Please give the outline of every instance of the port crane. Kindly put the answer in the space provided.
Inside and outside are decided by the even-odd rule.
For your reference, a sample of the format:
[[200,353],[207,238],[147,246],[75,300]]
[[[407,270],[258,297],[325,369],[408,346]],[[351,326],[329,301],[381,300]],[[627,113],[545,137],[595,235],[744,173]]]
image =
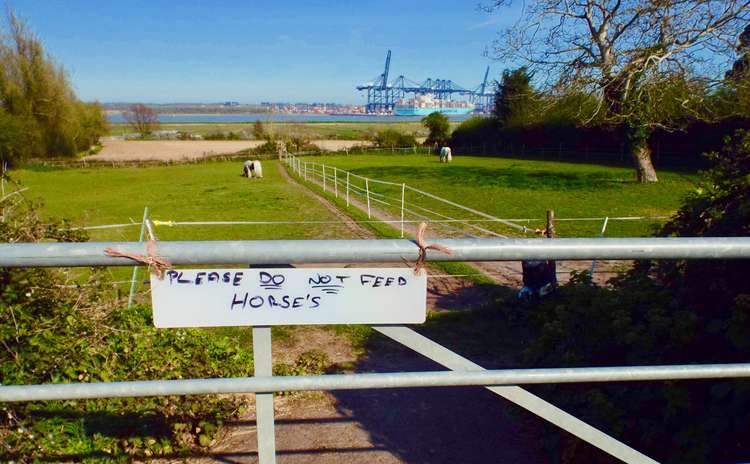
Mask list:
[[404,98],[409,94],[418,95],[430,94],[441,100],[452,100],[456,97],[468,100],[475,104],[477,111],[488,112],[492,107],[494,99],[494,92],[488,91],[487,84],[489,65],[485,73],[483,82],[476,89],[467,89],[448,79],[437,79],[429,78],[421,82],[415,82],[401,75],[389,82],[389,78],[391,55],[391,50],[388,50],[383,73],[370,82],[359,85],[355,88],[360,91],[366,91],[366,112],[371,113],[387,113],[392,112],[397,101]]

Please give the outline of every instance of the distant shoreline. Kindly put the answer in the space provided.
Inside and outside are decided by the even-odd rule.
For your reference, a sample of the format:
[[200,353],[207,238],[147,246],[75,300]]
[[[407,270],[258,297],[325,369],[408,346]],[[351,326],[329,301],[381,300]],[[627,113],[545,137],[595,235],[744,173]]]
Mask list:
[[[222,124],[233,123],[238,124],[259,122],[286,123],[354,122],[387,123],[385,122],[412,122],[421,121],[421,116],[368,115],[364,114],[339,114],[297,113],[254,113],[242,114],[232,113],[228,114],[216,113],[158,113],[157,118],[161,124],[205,124],[218,123]],[[113,124],[121,124],[126,122],[122,113],[107,112],[107,120]],[[463,121],[471,115],[460,115],[456,117],[449,116],[452,121]]]

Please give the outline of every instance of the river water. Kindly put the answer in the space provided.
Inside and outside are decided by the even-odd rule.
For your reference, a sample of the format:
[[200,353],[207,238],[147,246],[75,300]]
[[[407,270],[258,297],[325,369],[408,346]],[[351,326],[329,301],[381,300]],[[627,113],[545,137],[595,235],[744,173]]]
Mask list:
[[[159,122],[166,124],[175,123],[240,123],[260,121],[287,122],[399,122],[420,121],[422,116],[361,115],[302,114],[274,113],[270,114],[158,114]],[[114,123],[125,123],[122,113],[111,113],[107,115],[108,121]],[[461,121],[468,119],[471,115],[449,115],[450,120]]]

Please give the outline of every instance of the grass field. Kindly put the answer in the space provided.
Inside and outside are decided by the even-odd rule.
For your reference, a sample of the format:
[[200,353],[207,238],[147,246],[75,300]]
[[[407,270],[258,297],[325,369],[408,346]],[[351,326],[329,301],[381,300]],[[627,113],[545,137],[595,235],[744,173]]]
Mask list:
[[[317,201],[290,185],[281,177],[275,161],[264,162],[264,178],[251,180],[240,176],[242,162],[216,162],[155,167],[42,170],[17,170],[10,175],[28,188],[27,197],[44,201],[43,217],[68,218],[78,225],[97,225],[141,222],[144,206],[149,206],[151,219],[166,221],[337,221],[336,217]],[[311,239],[316,238],[351,238],[351,232],[344,224],[308,224],[304,226],[295,225],[157,226],[155,232],[159,240]],[[91,241],[138,241],[139,225],[123,228],[90,231]],[[113,267],[108,269],[111,281],[130,280],[130,268]]]
[[[27,196],[44,201],[43,215],[47,217],[68,218],[81,225],[93,225],[125,223],[132,219],[140,223],[144,206],[149,206],[151,219],[167,221],[269,220],[274,221],[336,220],[335,216],[314,200],[298,189],[290,187],[278,172],[276,161],[264,162],[264,178],[260,180],[241,177],[242,162],[216,162],[154,167],[141,167],[43,170],[17,170],[11,175],[29,189]],[[160,239],[170,240],[271,239],[293,239],[346,237],[349,232],[345,225],[320,225],[312,224],[304,227],[293,225],[207,226],[158,227],[156,231]],[[91,231],[92,240],[138,240],[138,227],[123,228]]]
[[[362,140],[372,136],[377,132],[386,129],[392,129],[409,134],[415,134],[418,138],[427,136],[427,131],[420,122],[306,122],[302,123],[288,122],[263,122],[265,129],[272,134],[282,137],[302,137],[316,139]],[[175,123],[160,125],[161,130],[178,130],[200,135],[204,135],[217,132],[230,132],[243,133],[247,138],[252,138],[254,123]],[[110,124],[110,135],[120,135],[133,131],[125,123]],[[460,123],[452,122],[450,127],[455,128]]]
[[[472,208],[503,218],[532,218],[538,221],[526,223],[529,227],[543,227],[546,209],[553,209],[558,218],[594,217],[653,216],[671,215],[679,205],[682,198],[694,187],[695,175],[677,172],[660,171],[660,183],[647,185],[635,182],[633,170],[629,168],[576,163],[465,156],[455,156],[451,165],[439,163],[436,156],[414,155],[394,155],[384,153],[352,156],[333,156],[308,158],[308,161],[323,163],[366,177],[407,184]],[[609,221],[606,236],[637,236],[650,235],[655,225],[664,221]],[[455,218],[479,218],[407,190],[406,204],[415,204]],[[558,221],[557,228],[559,235],[565,237],[598,235],[602,225],[600,221],[578,222]],[[400,201],[401,188],[384,186],[370,182],[370,190],[385,195],[394,206],[391,210],[395,212]],[[506,234],[514,231],[504,226],[480,224],[482,226]],[[357,185],[364,189],[363,181],[357,180]]]

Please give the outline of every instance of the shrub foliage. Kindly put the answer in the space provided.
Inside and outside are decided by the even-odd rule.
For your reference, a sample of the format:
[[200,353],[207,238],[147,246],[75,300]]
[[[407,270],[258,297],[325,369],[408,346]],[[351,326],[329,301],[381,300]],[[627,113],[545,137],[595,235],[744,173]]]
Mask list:
[[[517,308],[511,312],[529,331],[529,342],[522,355],[527,366],[599,366],[744,362],[750,357],[750,264],[747,260],[694,260],[638,263],[633,270],[610,281],[607,287],[592,286],[588,273],[577,275],[551,298],[531,308]],[[738,462],[746,459],[750,451],[747,428],[750,423],[750,382],[739,380],[721,380],[581,385],[539,388],[539,392],[560,406],[663,462]],[[704,173],[702,184],[659,234],[670,236],[747,236],[750,231],[750,132],[739,132],[721,152],[708,155],[715,165]],[[554,454],[564,462],[612,462],[600,452],[564,436],[554,443]]]
[[377,146],[383,148],[412,147],[417,145],[417,142],[414,136],[409,134],[405,134],[393,129],[387,129],[379,131],[375,136],[374,140]]
[[[91,269],[86,280],[61,270],[0,268],[0,383],[5,384],[28,384],[244,376],[252,374],[252,353],[237,346],[233,339],[196,329],[176,330],[154,328],[149,308],[137,306],[127,310],[112,297],[101,270]],[[213,444],[221,422],[240,413],[241,403],[235,398],[203,397],[173,397],[133,398],[3,404],[0,422],[0,460],[24,462],[57,457],[66,461],[129,461],[136,457],[159,456],[176,456]],[[0,207],[7,213],[0,225],[0,239],[4,242],[79,241],[87,239],[81,232],[71,230],[66,223],[45,224],[34,212],[34,206],[15,195],[4,200]]]
[[85,103],[78,100],[63,69],[47,54],[38,38],[31,33],[23,23],[10,13],[5,29],[0,23],[0,157],[4,161],[13,163],[30,156],[44,157],[49,156],[71,156],[86,150],[97,143],[100,136],[106,133],[107,127],[102,109],[98,103]]

